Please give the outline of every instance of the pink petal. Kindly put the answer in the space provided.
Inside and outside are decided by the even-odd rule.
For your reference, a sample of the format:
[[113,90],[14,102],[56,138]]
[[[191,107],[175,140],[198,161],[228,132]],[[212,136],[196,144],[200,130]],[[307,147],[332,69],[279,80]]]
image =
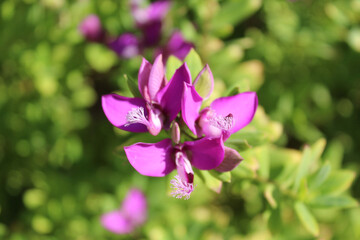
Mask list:
[[127,117],[128,112],[135,108],[143,107],[145,112],[145,117],[148,114],[145,106],[146,104],[143,98],[131,98],[125,97],[115,94],[108,94],[102,96],[102,107],[105,114],[108,119],[114,126],[126,131],[135,132],[144,132],[148,131],[146,126],[140,123],[136,123],[125,126],[127,122],[126,115]]
[[238,152],[234,149],[227,147],[225,147],[225,152],[224,159],[221,164],[217,167],[215,169],[216,171],[223,172],[230,171],[237,167],[243,159]]
[[223,160],[224,156],[224,147],[223,142],[221,137],[219,138],[204,138],[196,141],[190,142],[185,142],[183,148],[188,155],[193,166],[201,170],[208,170],[213,169],[220,165]]
[[197,135],[196,126],[196,121],[199,115],[199,111],[202,103],[202,99],[196,91],[194,87],[188,83],[184,83],[184,91],[183,98],[181,104],[182,117],[184,121],[191,131],[196,135]]
[[103,214],[101,218],[101,223],[105,229],[116,234],[127,234],[133,231],[134,229],[134,225],[118,210]]
[[147,216],[147,203],[146,198],[142,191],[141,191],[137,189],[131,189],[124,200],[122,206],[122,211],[131,221],[134,225],[139,225],[143,224],[146,220]]
[[234,119],[234,124],[230,131],[232,133],[236,132],[247,125],[251,122],[255,114],[258,104],[258,100],[257,96],[255,92],[245,92],[234,96],[218,98],[211,103],[211,107],[216,113],[221,115],[225,118],[228,114],[232,114]]
[[155,60],[149,76],[148,85],[150,97],[153,100],[155,100],[156,95],[165,84],[165,79],[164,66],[162,60],[162,55],[158,55]]
[[162,177],[168,174],[176,168],[174,161],[171,157],[172,148],[171,139],[165,139],[157,143],[138,143],[124,148],[125,152],[130,163],[140,174],[148,176],[158,177]]
[[142,60],[142,63],[139,70],[138,77],[138,84],[139,90],[141,94],[144,98],[145,99],[150,102],[150,99],[148,91],[148,84],[151,68],[152,70],[152,66],[144,57]]
[[183,82],[191,84],[191,77],[190,72],[185,62],[181,67],[176,70],[173,76],[168,84],[159,92],[157,97],[164,113],[167,115],[168,119],[167,119],[169,123],[175,119],[181,108],[181,100],[182,98],[184,85]]

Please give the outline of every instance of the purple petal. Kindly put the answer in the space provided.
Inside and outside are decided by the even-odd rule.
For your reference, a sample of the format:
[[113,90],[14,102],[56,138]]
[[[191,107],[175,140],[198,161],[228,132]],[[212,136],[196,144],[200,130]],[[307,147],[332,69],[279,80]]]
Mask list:
[[134,34],[128,33],[124,33],[114,40],[109,43],[108,46],[121,57],[124,58],[131,58],[140,54],[140,47],[139,42],[137,38]]
[[198,94],[193,86],[187,83],[184,83],[184,91],[183,98],[181,104],[182,117],[184,121],[191,131],[196,135],[197,135],[196,125],[196,121],[199,115],[199,111],[202,103],[202,99]]
[[185,62],[181,67],[176,70],[173,76],[168,84],[158,93],[157,97],[164,113],[167,115],[168,119],[167,119],[169,123],[175,119],[181,108],[181,101],[183,93],[184,83],[191,83],[191,77],[190,72]]
[[220,165],[223,160],[224,156],[224,147],[223,142],[221,137],[219,138],[204,138],[196,141],[190,142],[185,142],[183,148],[190,157],[192,165],[201,170],[208,170],[213,169]]
[[155,100],[156,95],[165,84],[165,79],[164,66],[162,60],[162,55],[159,55],[155,60],[149,76],[148,85],[150,97],[153,100]]
[[232,133],[236,132],[250,123],[254,116],[258,105],[258,100],[257,96],[255,92],[245,92],[234,96],[218,98],[211,103],[211,109],[215,110],[216,114],[220,114],[224,117],[228,115],[228,114],[232,114],[234,120],[234,124],[230,131]]
[[172,148],[171,139],[165,139],[157,143],[138,143],[124,148],[125,152],[130,163],[140,174],[148,176],[158,177],[162,177],[168,174],[176,168],[175,164],[171,156]]
[[221,164],[217,167],[215,169],[216,171],[223,172],[230,171],[237,167],[243,159],[237,151],[231,148],[225,146],[225,152],[224,159]]
[[127,234],[133,231],[134,229],[134,225],[118,210],[111,212],[102,215],[101,219],[101,223],[105,229],[116,234]]
[[142,60],[142,63],[139,70],[138,77],[138,84],[139,90],[141,94],[144,98],[146,100],[149,102],[150,102],[150,98],[148,90],[148,83],[150,74],[152,67],[152,66],[144,57]]
[[192,43],[188,42],[185,41],[181,33],[177,31],[178,32],[174,32],[170,38],[167,44],[167,54],[169,55],[173,55],[183,61],[187,55],[194,46]]
[[87,16],[82,22],[79,27],[79,30],[84,37],[89,41],[98,42],[100,42],[104,40],[105,34],[102,28],[100,20],[97,15],[92,14],[92,15]]
[[126,116],[133,108],[143,107],[145,112],[145,117],[148,114],[145,106],[146,104],[143,98],[129,98],[125,97],[115,94],[108,94],[102,96],[102,107],[105,114],[108,119],[114,126],[126,131],[135,132],[144,132],[148,131],[146,126],[142,124],[138,123],[131,124],[126,126],[127,122]]
[[146,198],[142,191],[141,191],[137,189],[131,189],[124,200],[122,206],[122,211],[131,221],[134,225],[139,225],[143,224],[146,220],[147,216],[147,203]]

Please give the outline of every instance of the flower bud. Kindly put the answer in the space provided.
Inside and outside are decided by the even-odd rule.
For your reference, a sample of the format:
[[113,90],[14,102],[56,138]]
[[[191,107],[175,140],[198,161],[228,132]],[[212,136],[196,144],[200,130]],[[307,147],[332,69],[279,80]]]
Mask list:
[[92,14],[92,15],[87,16],[82,22],[79,27],[79,30],[84,37],[89,41],[94,42],[100,42],[104,41],[105,35],[105,34],[102,28],[100,20],[97,15]]

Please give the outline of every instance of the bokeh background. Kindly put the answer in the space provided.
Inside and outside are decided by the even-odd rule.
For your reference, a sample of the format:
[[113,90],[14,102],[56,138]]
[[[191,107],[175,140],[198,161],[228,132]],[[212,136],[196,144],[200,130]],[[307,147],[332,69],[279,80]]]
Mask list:
[[[190,201],[178,200],[169,196],[169,181],[174,174],[166,178],[153,178],[142,176],[133,169],[125,157],[122,147],[138,141],[154,142],[159,139],[145,134],[135,135],[113,128],[102,112],[100,96],[115,91],[131,97],[123,74],[136,78],[142,57],[123,60],[103,45],[87,42],[78,31],[78,25],[90,12],[98,15],[107,31],[114,35],[135,30],[128,1],[52,0],[2,0],[0,7],[0,239],[20,240],[25,239],[255,239],[360,239],[360,211],[356,201],[360,196],[360,181],[355,177],[359,169],[360,117],[360,0],[300,0],[296,1],[276,0],[175,0],[164,22],[163,35],[168,35],[175,29],[180,29],[186,39],[194,43],[203,63],[209,63],[216,81],[216,87],[212,98],[249,90],[258,91],[260,107],[253,122],[230,141],[246,159],[233,173],[231,182],[226,178],[220,195],[211,190],[221,184],[218,179],[199,180]],[[148,197],[149,209],[148,222],[131,235],[118,236],[108,232],[99,224],[101,214],[119,207],[123,198],[131,187],[142,189]],[[153,56],[150,51],[145,57],[151,61]]]

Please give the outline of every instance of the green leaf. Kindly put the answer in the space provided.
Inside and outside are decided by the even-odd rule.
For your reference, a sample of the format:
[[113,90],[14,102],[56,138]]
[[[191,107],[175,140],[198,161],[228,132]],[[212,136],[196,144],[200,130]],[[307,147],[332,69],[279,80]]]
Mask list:
[[166,63],[166,77],[169,81],[171,79],[177,69],[182,65],[182,61],[177,58],[176,57],[171,55],[168,59]]
[[211,24],[213,32],[217,35],[224,36],[228,35],[232,32],[233,28],[232,27],[252,14],[260,8],[262,0],[239,0],[237,1],[228,1],[221,6],[220,10],[212,20]]
[[215,170],[211,170],[209,171],[212,176],[218,179],[223,182],[231,182],[231,173],[230,171],[226,172],[219,172]]
[[202,70],[203,66],[201,59],[197,52],[193,49],[191,49],[184,61],[185,62],[186,62],[191,74],[192,80],[194,80],[201,70]]
[[308,204],[312,206],[312,207],[327,208],[332,207],[345,208],[356,207],[359,205],[357,201],[353,198],[348,196],[320,196],[308,201]]
[[226,142],[226,146],[230,147],[238,151],[244,151],[249,149],[252,147],[248,144],[247,140],[241,139],[231,139],[229,138]]
[[276,190],[274,185],[272,184],[267,184],[265,188],[264,195],[266,199],[272,208],[277,208],[278,204],[274,195],[275,190]]
[[309,146],[305,146],[303,153],[302,159],[301,160],[300,165],[297,172],[294,184],[294,191],[298,191],[302,178],[308,173],[309,167],[312,161],[311,150]]
[[222,186],[222,181],[216,178],[209,173],[209,171],[201,171],[197,169],[194,169],[194,172],[198,175],[200,179],[202,179],[205,185],[210,189],[218,193],[220,193]]
[[331,173],[329,177],[325,180],[323,184],[316,189],[316,192],[320,195],[334,195],[339,194],[343,192],[349,188],[354,180],[356,175],[355,172],[348,170],[338,170],[338,171]]
[[273,208],[275,209],[271,209],[270,214],[268,221],[268,225],[269,229],[272,233],[280,233],[283,231],[284,227],[283,221],[281,215],[281,208]]
[[321,167],[318,172],[315,176],[314,178],[309,181],[309,189],[311,190],[316,188],[320,186],[328,177],[330,173],[331,169],[331,165],[328,163],[327,163]]
[[299,168],[297,173],[296,176],[294,184],[294,191],[297,191],[302,180],[308,173],[311,164],[318,160],[322,153],[324,149],[326,144],[326,140],[324,139],[320,139],[311,147],[305,146]]
[[270,163],[268,145],[263,145],[265,146],[259,147],[257,148],[255,152],[259,163],[259,167],[258,172],[259,176],[264,177],[262,178],[268,179],[270,174]]
[[304,203],[300,202],[296,202],[294,206],[295,211],[300,220],[303,225],[312,235],[317,236],[319,235],[319,227],[317,221],[309,210]]
[[136,97],[142,97],[139,91],[138,86],[136,83],[136,81],[134,81],[131,77],[126,75],[125,73],[124,76],[124,77],[127,83],[129,89],[135,98]]

